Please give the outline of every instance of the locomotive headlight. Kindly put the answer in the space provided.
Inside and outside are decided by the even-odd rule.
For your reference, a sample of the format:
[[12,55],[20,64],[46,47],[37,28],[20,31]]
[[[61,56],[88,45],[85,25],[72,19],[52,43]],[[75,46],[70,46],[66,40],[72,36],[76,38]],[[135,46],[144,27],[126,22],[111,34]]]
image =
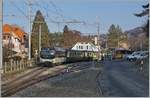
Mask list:
[[53,50],[51,50],[50,55],[55,55],[55,51]]
[[54,55],[54,53],[52,52],[49,54]]

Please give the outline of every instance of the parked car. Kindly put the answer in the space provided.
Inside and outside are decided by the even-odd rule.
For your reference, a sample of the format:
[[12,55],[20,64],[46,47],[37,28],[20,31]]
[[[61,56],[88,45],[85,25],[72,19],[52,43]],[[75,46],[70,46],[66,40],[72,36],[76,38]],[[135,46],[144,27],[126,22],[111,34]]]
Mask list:
[[129,52],[123,55],[123,59],[127,59],[129,55],[130,55],[134,52],[131,52],[133,51]]
[[137,60],[140,60],[145,59],[149,57],[149,52],[145,51],[143,52],[142,52],[138,55],[136,57]]
[[130,55],[127,56],[127,60],[131,61],[140,60],[147,58],[149,56],[149,52],[147,51],[137,51],[135,52],[134,52]]
[[140,55],[141,51],[135,51],[137,52],[133,52],[130,56],[129,54],[126,58],[128,58],[126,59],[130,61],[134,61],[138,58],[135,58]]

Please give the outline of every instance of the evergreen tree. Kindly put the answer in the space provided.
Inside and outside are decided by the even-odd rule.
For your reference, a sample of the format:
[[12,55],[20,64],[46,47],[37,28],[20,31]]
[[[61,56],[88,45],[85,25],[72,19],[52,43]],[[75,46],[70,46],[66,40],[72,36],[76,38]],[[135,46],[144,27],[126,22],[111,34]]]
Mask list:
[[142,27],[145,32],[146,32],[146,37],[148,38],[145,38],[144,42],[145,41],[143,46],[145,49],[146,50],[150,49],[149,48],[149,3],[147,4],[142,6],[144,10],[140,13],[136,14],[133,14],[138,17],[142,17],[147,16],[148,18],[144,26]]
[[108,35],[108,46],[112,48],[114,48],[118,46],[118,33],[114,24],[112,24],[109,29],[108,32],[109,32]]
[[108,32],[108,36],[107,34],[108,38],[108,47],[113,48],[120,47],[120,43],[125,43],[123,42],[127,43],[127,35],[126,34],[122,32],[122,30],[119,25],[115,26],[116,25],[112,24],[109,29]]
[[35,18],[33,22],[32,28],[31,41],[32,55],[33,57],[36,49],[37,51],[39,48],[39,34],[40,24],[41,26],[41,46],[44,47],[50,47],[51,45],[51,41],[52,43],[51,39],[51,35],[49,31],[47,23],[46,23],[44,18],[41,12],[38,10],[36,14]]
[[68,27],[69,26],[65,25],[63,31],[64,33],[68,33],[69,31]]
[[141,6],[145,9],[140,13],[136,14],[133,14],[138,17],[148,16],[147,22],[146,22],[144,27],[143,28],[143,29],[146,33],[147,37],[149,37],[149,2],[148,4]]

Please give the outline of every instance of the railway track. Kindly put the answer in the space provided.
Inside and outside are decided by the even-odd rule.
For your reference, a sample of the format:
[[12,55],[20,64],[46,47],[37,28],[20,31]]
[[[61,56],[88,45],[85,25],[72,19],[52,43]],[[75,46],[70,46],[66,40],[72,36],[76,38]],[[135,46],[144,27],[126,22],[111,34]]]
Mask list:
[[13,94],[21,89],[25,88],[27,85],[28,84],[32,83],[30,82],[33,81],[34,78],[38,78],[38,76],[36,76],[47,69],[43,68],[39,68],[39,69],[32,73],[26,75],[22,77],[21,76],[19,80],[18,78],[15,82],[15,80],[10,83],[3,85],[2,86],[2,96],[5,97],[9,96]]
[[51,77],[57,76],[59,72],[63,69],[59,70],[58,70],[51,74],[49,74],[42,76],[40,74],[45,71],[49,69],[48,68],[42,67],[39,68],[35,71],[29,74],[27,74],[19,79],[19,78],[15,81],[14,79],[13,82],[5,83],[7,84],[2,85],[2,90],[1,95],[2,97],[6,97],[10,96],[23,89],[27,87],[37,83],[43,80],[45,80]]
[[16,82],[16,81],[20,80],[20,79],[25,77],[38,70],[42,68],[41,67],[37,67],[32,70],[22,75],[21,75],[14,79],[10,81],[8,81],[2,84],[2,85],[4,88],[7,84],[7,86],[11,84],[12,83]]
[[[77,71],[86,69],[90,67],[92,65],[88,64],[88,65],[83,63],[82,65],[80,64],[81,65],[77,64],[76,64],[71,67],[67,69],[66,68],[64,73],[69,73]],[[68,71],[67,72],[67,70],[68,70]]]
[[57,70],[50,74],[42,75],[40,74],[48,70],[48,68],[46,67],[39,67],[28,73],[22,76],[20,76],[17,78],[4,84],[2,84],[2,89],[1,96],[3,97],[7,97],[12,95],[21,90],[30,86],[39,82],[43,80],[45,80],[51,77],[54,77],[60,75],[60,73],[65,73],[63,74],[68,73],[75,72],[76,71],[85,69],[90,67],[90,64],[84,64],[84,62],[81,66],[77,64],[74,65],[70,67],[69,72],[66,70],[68,69],[61,68],[63,69],[58,69],[56,68]]

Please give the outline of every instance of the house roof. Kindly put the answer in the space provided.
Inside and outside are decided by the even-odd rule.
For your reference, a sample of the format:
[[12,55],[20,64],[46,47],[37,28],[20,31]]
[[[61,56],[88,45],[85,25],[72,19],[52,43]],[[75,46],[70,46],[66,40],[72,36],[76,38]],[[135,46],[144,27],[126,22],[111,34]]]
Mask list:
[[3,33],[8,33],[13,32],[13,35],[16,35],[14,36],[20,39],[23,39],[24,37],[25,35],[26,37],[26,34],[23,29],[22,30],[19,26],[6,24],[4,25],[3,26]]

